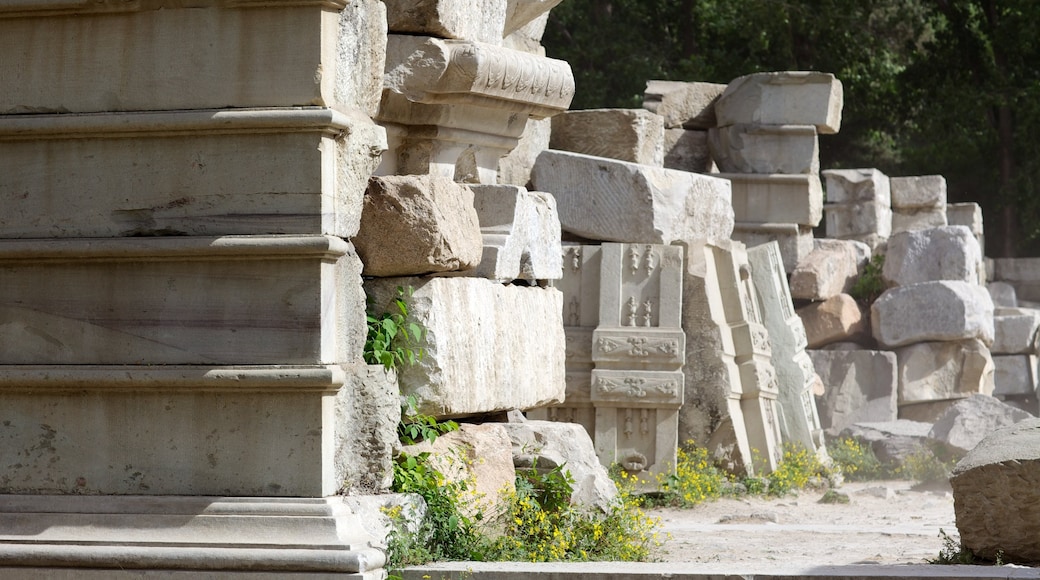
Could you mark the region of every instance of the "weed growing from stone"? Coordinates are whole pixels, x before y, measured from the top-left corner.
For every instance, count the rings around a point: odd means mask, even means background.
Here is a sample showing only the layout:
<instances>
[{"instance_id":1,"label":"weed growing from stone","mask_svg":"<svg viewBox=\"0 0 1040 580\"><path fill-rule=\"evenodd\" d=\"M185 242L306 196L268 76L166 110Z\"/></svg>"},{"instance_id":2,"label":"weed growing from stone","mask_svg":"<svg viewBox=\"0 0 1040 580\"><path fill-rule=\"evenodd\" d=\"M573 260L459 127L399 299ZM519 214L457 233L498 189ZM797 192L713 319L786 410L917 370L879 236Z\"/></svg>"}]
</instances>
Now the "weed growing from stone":
<instances>
[{"instance_id":1,"label":"weed growing from stone","mask_svg":"<svg viewBox=\"0 0 1040 580\"><path fill-rule=\"evenodd\" d=\"M973 552L969 549L963 546L959 541L954 539L950 536L942 529L940 529L939 536L943 543L937 558L929 561L930 564L949 565L967 565L979 563Z\"/></svg>"},{"instance_id":2,"label":"weed growing from stone","mask_svg":"<svg viewBox=\"0 0 1040 580\"><path fill-rule=\"evenodd\" d=\"M367 334L363 352L363 358L367 364L382 364L387 370L396 369L406 365L412 365L422 359L423 352L419 345L427 330L420 324L408 319L408 306L406 300L412 293L412 289L398 286L396 290L396 295L382 312L375 312L376 307L370 297L368 301Z\"/></svg>"},{"instance_id":3,"label":"weed growing from stone","mask_svg":"<svg viewBox=\"0 0 1040 580\"><path fill-rule=\"evenodd\" d=\"M885 290L882 274L884 263L884 254L876 254L864 268L863 272L857 279L849 293L854 298L859 301L868 305L874 302Z\"/></svg>"},{"instance_id":4,"label":"weed growing from stone","mask_svg":"<svg viewBox=\"0 0 1040 580\"><path fill-rule=\"evenodd\" d=\"M457 430L459 426L456 422L451 420L440 422L433 416L417 413L417 400L414 395L408 395L402 405L402 417L397 430L398 436L401 442L406 445L412 445L424 441L432 443L442 434Z\"/></svg>"}]
</instances>

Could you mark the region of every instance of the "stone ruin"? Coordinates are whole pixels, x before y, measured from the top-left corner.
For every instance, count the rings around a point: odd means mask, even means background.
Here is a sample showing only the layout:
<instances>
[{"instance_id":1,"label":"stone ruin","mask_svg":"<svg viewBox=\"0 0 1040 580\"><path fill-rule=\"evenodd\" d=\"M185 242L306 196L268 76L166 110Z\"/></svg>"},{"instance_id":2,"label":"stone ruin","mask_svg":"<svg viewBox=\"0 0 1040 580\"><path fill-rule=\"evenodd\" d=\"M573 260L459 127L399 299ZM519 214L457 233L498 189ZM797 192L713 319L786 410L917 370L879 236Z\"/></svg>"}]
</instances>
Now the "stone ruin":
<instances>
[{"instance_id":1,"label":"stone ruin","mask_svg":"<svg viewBox=\"0 0 1040 580\"><path fill-rule=\"evenodd\" d=\"M403 1L256 2L122 4L31 0L0 7L3 89L0 93L0 261L5 282L0 292L0 571L52 568L336 573L355 578L380 578L385 559L378 507L388 504L401 395L414 395L421 412L466 423L452 442L504 469L566 463L578 470L575 500L602 506L614 493L603 468L615 463L650 481L674 468L678 444L693 439L737 471L768 474L789 442L827 456L823 434L904 417L939 424L960 405L991 394L1036 414L1038 316L1029 261L983 263L981 213L975 204L947 205L942 177L889 178L875 170L824 170L828 195L824 206L817 137L839 131L843 98L839 80L817 72L758 73L721 84L649 81L642 110L567 111L575 87L568 63L546 57L539 40L555 0ZM411 317L426 327L423 359L396 374L361 362L366 307L381 307L407 287ZM885 252L884 293L867 313L848 293L874 253ZM812 237L826 215L827 238Z\"/></svg>"}]
</instances>

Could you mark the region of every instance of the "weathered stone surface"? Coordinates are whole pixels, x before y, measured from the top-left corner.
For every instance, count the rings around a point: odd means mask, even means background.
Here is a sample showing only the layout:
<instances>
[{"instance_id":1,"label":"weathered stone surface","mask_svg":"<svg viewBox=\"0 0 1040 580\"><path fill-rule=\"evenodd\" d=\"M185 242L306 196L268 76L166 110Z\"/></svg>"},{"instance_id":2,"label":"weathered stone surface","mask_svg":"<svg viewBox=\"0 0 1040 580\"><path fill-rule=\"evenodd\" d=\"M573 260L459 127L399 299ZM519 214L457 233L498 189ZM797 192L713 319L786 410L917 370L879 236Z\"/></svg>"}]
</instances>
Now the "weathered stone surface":
<instances>
[{"instance_id":1,"label":"weathered stone surface","mask_svg":"<svg viewBox=\"0 0 1040 580\"><path fill-rule=\"evenodd\" d=\"M920 422L901 419L895 421L885 422L871 422L857 423L841 431L840 438L855 437L869 444L876 457L883 463L902 465L908 457L921 451L927 443L928 434L932 427L931 423Z\"/></svg>"},{"instance_id":2,"label":"weathered stone surface","mask_svg":"<svg viewBox=\"0 0 1040 580\"><path fill-rule=\"evenodd\" d=\"M992 394L996 396L1019 395L1035 396L1040 385L1040 379L1038 379L1038 357L1034 355L994 355L993 360L995 368L994 379L995 387Z\"/></svg>"},{"instance_id":3,"label":"weathered stone surface","mask_svg":"<svg viewBox=\"0 0 1040 580\"><path fill-rule=\"evenodd\" d=\"M22 17L4 17L0 23L0 52L11 57L0 63L0 78L4 79L4 90L0 97L0 114L141 111L302 106L320 106L371 112L378 101L386 38L385 11L380 1L358 0L329 9L322 6L275 2L247 7L213 3L186 5L168 1L148 7L129 3L104 7L103 14L74 17L90 10L70 2L59 7L45 2L19 4L26 10ZM67 67L70 55L75 55L76 67Z\"/></svg>"},{"instance_id":4,"label":"weathered stone surface","mask_svg":"<svg viewBox=\"0 0 1040 580\"><path fill-rule=\"evenodd\" d=\"M784 125L738 124L709 129L709 144L712 157L723 173L779 174L809 174L816 176L819 172L819 146L815 127L810 125Z\"/></svg>"},{"instance_id":5,"label":"weathered stone surface","mask_svg":"<svg viewBox=\"0 0 1040 580\"><path fill-rule=\"evenodd\" d=\"M389 31L393 33L408 33L450 39L468 40L496 44L500 44L504 36L508 9L508 0L384 0L387 7L387 21Z\"/></svg>"},{"instance_id":6,"label":"weathered stone surface","mask_svg":"<svg viewBox=\"0 0 1040 580\"><path fill-rule=\"evenodd\" d=\"M446 480L453 482L466 482L466 488L462 493L459 504L463 512L471 516L481 512L485 517L503 513L507 507L506 496L515 490L516 471L514 467L511 441L505 424L495 423L473 424L461 423L458 430L439 436L432 444L427 441L402 447L401 451L413 456L429 451L431 465L443 474Z\"/></svg>"},{"instance_id":7,"label":"weathered stone surface","mask_svg":"<svg viewBox=\"0 0 1040 580\"><path fill-rule=\"evenodd\" d=\"M1040 352L1040 311L1029 309L1022 309L996 308L994 318L994 339L991 350L994 354L1035 354Z\"/></svg>"},{"instance_id":8,"label":"weathered stone surface","mask_svg":"<svg viewBox=\"0 0 1040 580\"><path fill-rule=\"evenodd\" d=\"M996 308L1017 308L1018 305L1015 287L1008 282L989 282L986 287Z\"/></svg>"},{"instance_id":9,"label":"weathered stone surface","mask_svg":"<svg viewBox=\"0 0 1040 580\"><path fill-rule=\"evenodd\" d=\"M840 127L843 104L843 91L841 82L828 73L797 71L756 73L733 79L715 104L718 127L745 123L814 125L820 134L836 134Z\"/></svg>"},{"instance_id":10,"label":"weathered stone surface","mask_svg":"<svg viewBox=\"0 0 1040 580\"><path fill-rule=\"evenodd\" d=\"M562 251L560 237L561 230L554 197L542 192L531 192L521 187L505 185L470 185L474 195L474 206L479 219L483 243L483 255L476 269L465 273L504 282L520 279L529 280L554 280L562 277Z\"/></svg>"},{"instance_id":11,"label":"weathered stone surface","mask_svg":"<svg viewBox=\"0 0 1040 580\"><path fill-rule=\"evenodd\" d=\"M994 387L994 365L988 348L977 339L952 342L923 342L896 349L899 368L899 404L939 400L945 400L968 397L973 394L992 394Z\"/></svg>"},{"instance_id":12,"label":"weathered stone surface","mask_svg":"<svg viewBox=\"0 0 1040 580\"><path fill-rule=\"evenodd\" d=\"M336 393L335 411L336 415L335 454L335 464L345 493L351 495L378 494L388 492L393 482L393 449L399 445L397 427L401 419L400 396L395 372L386 370L382 365L357 365L356 372L349 374L349 382Z\"/></svg>"},{"instance_id":13,"label":"weathered stone surface","mask_svg":"<svg viewBox=\"0 0 1040 580\"><path fill-rule=\"evenodd\" d=\"M983 221L983 216L981 208L977 203L967 203L947 204L946 209L946 214L948 225L960 225L969 227L979 243L981 249L985 257L985 245Z\"/></svg>"},{"instance_id":14,"label":"weathered stone surface","mask_svg":"<svg viewBox=\"0 0 1040 580\"><path fill-rule=\"evenodd\" d=\"M731 237L749 247L753 247L773 241L778 243L786 271L790 273L800 261L804 259L813 249L813 232L812 227L791 223L770 223L736 222Z\"/></svg>"},{"instance_id":15,"label":"weathered stone surface","mask_svg":"<svg viewBox=\"0 0 1040 580\"><path fill-rule=\"evenodd\" d=\"M881 204L872 202L864 203L840 204L828 204L823 208L826 221L826 236L835 238L855 240L866 243L873 251L886 241L892 230L892 213L890 208Z\"/></svg>"},{"instance_id":16,"label":"weathered stone surface","mask_svg":"<svg viewBox=\"0 0 1040 580\"><path fill-rule=\"evenodd\" d=\"M1001 558L1006 562L1035 562L1040 560L1040 504L1036 497L1040 486L1040 420L1032 418L990 433L962 459L953 470L950 482L953 489L956 520L961 543L977 555L989 559Z\"/></svg>"},{"instance_id":17,"label":"weathered stone surface","mask_svg":"<svg viewBox=\"0 0 1040 580\"><path fill-rule=\"evenodd\" d=\"M897 361L895 353L869 350L808 350L809 354L825 388L824 396L816 398L821 424L829 436L836 436L852 424L864 422L886 422L895 421L897 417Z\"/></svg>"},{"instance_id":18,"label":"weathered stone surface","mask_svg":"<svg viewBox=\"0 0 1040 580\"><path fill-rule=\"evenodd\" d=\"M869 246L863 243L849 240L815 239L812 252L796 265L790 279L791 296L796 299L813 300L825 300L840 294L849 292L870 259L871 253Z\"/></svg>"},{"instance_id":19,"label":"weathered stone surface","mask_svg":"<svg viewBox=\"0 0 1040 580\"><path fill-rule=\"evenodd\" d=\"M1012 285L1015 289L1018 301L1040 301L1040 258L998 258L993 260L993 276L988 279L1005 282Z\"/></svg>"},{"instance_id":20,"label":"weathered stone surface","mask_svg":"<svg viewBox=\"0 0 1040 580\"><path fill-rule=\"evenodd\" d=\"M819 348L830 343L848 341L858 342L869 336L869 323L858 303L848 294L837 294L831 298L799 308L797 312L805 327L809 348Z\"/></svg>"},{"instance_id":21,"label":"weathered stone surface","mask_svg":"<svg viewBox=\"0 0 1040 580\"><path fill-rule=\"evenodd\" d=\"M549 145L552 149L572 152L654 166L662 166L664 155L664 129L662 117L644 109L590 109L564 112L552 118L552 132Z\"/></svg>"},{"instance_id":22,"label":"weathered stone surface","mask_svg":"<svg viewBox=\"0 0 1040 580\"><path fill-rule=\"evenodd\" d=\"M947 186L945 178L940 175L930 175L926 176L898 177L890 178L891 205L893 209L914 209L933 208L945 211L947 198Z\"/></svg>"},{"instance_id":23,"label":"weathered stone surface","mask_svg":"<svg viewBox=\"0 0 1040 580\"><path fill-rule=\"evenodd\" d=\"M300 365L354 362L364 342L364 295L360 283L361 264L351 244L335 236L235 236L211 238L172 236L144 238L0 241L0 345L0 364L55 365L99 364Z\"/></svg>"},{"instance_id":24,"label":"weathered stone surface","mask_svg":"<svg viewBox=\"0 0 1040 580\"><path fill-rule=\"evenodd\" d=\"M664 152L663 167L670 169L674 169L696 173L708 173L717 172L713 162L707 141L707 132L702 130L690 130L679 128L666 128L664 132Z\"/></svg>"},{"instance_id":25,"label":"weathered stone surface","mask_svg":"<svg viewBox=\"0 0 1040 580\"><path fill-rule=\"evenodd\" d=\"M929 433L929 438L941 444L943 450L956 458L962 457L973 449L988 435L998 429L1032 418L1029 413L1003 403L993 397L979 394L957 402L937 420Z\"/></svg>"},{"instance_id":26,"label":"weathered stone surface","mask_svg":"<svg viewBox=\"0 0 1040 580\"><path fill-rule=\"evenodd\" d=\"M482 251L481 228L474 206L474 194L470 189L442 176L373 176L365 196L360 229L354 241L363 263L365 275L382 277L468 270L480 264Z\"/></svg>"},{"instance_id":27,"label":"weathered stone surface","mask_svg":"<svg viewBox=\"0 0 1040 580\"><path fill-rule=\"evenodd\" d=\"M840 204L872 202L891 208L891 199L890 178L876 169L846 169L836 170L832 169L821 172L822 177L826 178L827 202L833 204Z\"/></svg>"},{"instance_id":28,"label":"weathered stone surface","mask_svg":"<svg viewBox=\"0 0 1040 580\"><path fill-rule=\"evenodd\" d=\"M552 193L556 198L560 220L564 230L594 240L668 244L680 240L728 238L733 230L733 214L729 181L707 176L566 152L549 150L540 154L533 171L532 180L535 189Z\"/></svg>"},{"instance_id":29,"label":"weathered stone surface","mask_svg":"<svg viewBox=\"0 0 1040 580\"><path fill-rule=\"evenodd\" d=\"M107 115L11 115L0 118L0 195L5 209L0 216L0 238L15 238L299 234L328 234L348 238L357 233L363 192L386 144L384 130L366 118L326 109L300 109L193 111Z\"/></svg>"},{"instance_id":30,"label":"weathered stone surface","mask_svg":"<svg viewBox=\"0 0 1040 580\"><path fill-rule=\"evenodd\" d=\"M503 47L544 57L546 53L545 48L540 44L547 24L549 13L546 12L505 36L502 42ZM530 2L521 0L515 4L546 4L557 0L551 0L544 2L540 0L534 0Z\"/></svg>"},{"instance_id":31,"label":"weathered stone surface","mask_svg":"<svg viewBox=\"0 0 1040 580\"><path fill-rule=\"evenodd\" d=\"M892 232L895 233L922 230L933 228L943 227L948 225L946 213L942 208L936 208L903 210L892 208L891 224Z\"/></svg>"},{"instance_id":32,"label":"weathered stone surface","mask_svg":"<svg viewBox=\"0 0 1040 580\"><path fill-rule=\"evenodd\" d=\"M507 36L537 20L543 21L540 26L544 29L544 22L550 10L559 4L563 0L508 0L504 32ZM540 33L536 39L540 40Z\"/></svg>"},{"instance_id":33,"label":"weathered stone surface","mask_svg":"<svg viewBox=\"0 0 1040 580\"><path fill-rule=\"evenodd\" d=\"M882 276L888 286L904 286L918 283L945 280L961 281L972 284L980 284L983 276L982 254L977 241L966 226L947 226L893 234L889 239Z\"/></svg>"},{"instance_id":34,"label":"weathered stone surface","mask_svg":"<svg viewBox=\"0 0 1040 580\"><path fill-rule=\"evenodd\" d=\"M606 511L617 494L616 487L597 458L591 438L583 426L577 424L545 421L528 421L520 423L506 423L502 424L511 441L514 465L518 468L535 468L543 472L561 466L575 479L570 501L581 506L594 506Z\"/></svg>"},{"instance_id":35,"label":"weathered stone surface","mask_svg":"<svg viewBox=\"0 0 1040 580\"><path fill-rule=\"evenodd\" d=\"M551 119L547 118L539 120L529 120L526 125L516 147L498 161L498 183L525 187L530 183L532 170L539 154L548 148L551 131Z\"/></svg>"},{"instance_id":36,"label":"weathered stone surface","mask_svg":"<svg viewBox=\"0 0 1040 580\"><path fill-rule=\"evenodd\" d=\"M536 407L562 401L565 392L564 371L565 342L562 324L562 299L559 291L549 288L504 285L477 278L452 277L448 278L387 278L366 280L366 288L377 307L389 303L398 286L415 289L409 300L409 316L426 327L427 333L420 345L425 355L418 364L404 368L398 376L402 395L415 395L419 412L440 417L467 415ZM518 321L522 321L524 334L517 334ZM539 340L527 340L527 336L537 336Z\"/></svg>"},{"instance_id":37,"label":"weathered stone surface","mask_svg":"<svg viewBox=\"0 0 1040 580\"><path fill-rule=\"evenodd\" d=\"M663 117L666 128L680 128L706 130L716 126L714 104L725 89L727 85L699 82L689 82L649 80L644 95L643 107Z\"/></svg>"},{"instance_id":38,"label":"weathered stone surface","mask_svg":"<svg viewBox=\"0 0 1040 580\"><path fill-rule=\"evenodd\" d=\"M882 345L891 348L927 341L954 341L964 339L978 338L987 346L992 344L994 334L993 323L993 306L988 293L982 286L960 281L935 281L915 284L889 289L874 302L871 308L871 326L874 338Z\"/></svg>"},{"instance_id":39,"label":"weathered stone surface","mask_svg":"<svg viewBox=\"0 0 1040 580\"><path fill-rule=\"evenodd\" d=\"M808 226L817 226L822 218L823 194L819 178L815 175L786 175L780 174L766 175L723 173L715 176L730 180L732 187L732 203L736 222L768 223L772 222L789 223Z\"/></svg>"}]
</instances>

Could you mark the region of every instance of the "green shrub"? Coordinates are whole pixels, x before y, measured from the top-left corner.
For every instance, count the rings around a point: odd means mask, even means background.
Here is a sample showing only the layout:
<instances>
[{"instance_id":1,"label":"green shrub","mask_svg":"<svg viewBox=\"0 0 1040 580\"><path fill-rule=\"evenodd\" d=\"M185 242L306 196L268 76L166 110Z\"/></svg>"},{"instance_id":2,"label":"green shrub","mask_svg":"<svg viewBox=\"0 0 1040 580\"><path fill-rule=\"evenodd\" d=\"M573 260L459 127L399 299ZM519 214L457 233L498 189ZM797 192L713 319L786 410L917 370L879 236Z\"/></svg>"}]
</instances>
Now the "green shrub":
<instances>
[{"instance_id":1,"label":"green shrub","mask_svg":"<svg viewBox=\"0 0 1040 580\"><path fill-rule=\"evenodd\" d=\"M853 286L850 290L849 294L858 301L870 304L874 302L885 290L882 274L885 256L881 254L876 254L864 268L863 272L857 279Z\"/></svg>"},{"instance_id":2,"label":"green shrub","mask_svg":"<svg viewBox=\"0 0 1040 580\"><path fill-rule=\"evenodd\" d=\"M830 456L835 465L841 472L845 479L852 481L864 481L884 478L886 471L869 445L855 438L841 438L831 443L827 448Z\"/></svg>"},{"instance_id":3,"label":"green shrub","mask_svg":"<svg viewBox=\"0 0 1040 580\"><path fill-rule=\"evenodd\" d=\"M396 290L396 295L386 309L378 313L374 312L375 306L372 299L368 299L367 334L363 352L363 359L368 364L381 364L387 369L396 369L406 365L412 365L422 359L424 353L419 346L427 330L422 325L408 320L408 306L406 300L412 293L412 289L398 286Z\"/></svg>"}]
</instances>

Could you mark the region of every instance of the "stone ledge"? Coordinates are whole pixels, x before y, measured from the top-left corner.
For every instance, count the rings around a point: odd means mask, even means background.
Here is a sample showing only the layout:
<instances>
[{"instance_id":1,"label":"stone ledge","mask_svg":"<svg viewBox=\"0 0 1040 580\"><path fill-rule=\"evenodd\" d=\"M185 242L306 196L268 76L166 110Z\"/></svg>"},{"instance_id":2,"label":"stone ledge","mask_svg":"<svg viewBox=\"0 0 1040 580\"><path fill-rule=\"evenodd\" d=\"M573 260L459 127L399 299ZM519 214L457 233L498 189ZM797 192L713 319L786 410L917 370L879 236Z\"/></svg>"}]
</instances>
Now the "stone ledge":
<instances>
[{"instance_id":1,"label":"stone ledge","mask_svg":"<svg viewBox=\"0 0 1040 580\"><path fill-rule=\"evenodd\" d=\"M217 367L198 365L4 365L0 367L0 393L10 393L18 391L49 392L71 391L114 392L136 391L175 392L229 392L274 393L337 392L347 381L347 373L343 367L335 365L286 366L266 365Z\"/></svg>"},{"instance_id":2,"label":"stone ledge","mask_svg":"<svg viewBox=\"0 0 1040 580\"><path fill-rule=\"evenodd\" d=\"M173 236L169 237L101 238L88 238L45 240L0 240L0 264L14 265L20 262L72 262L79 264L86 262L156 261L175 260L179 262L217 260L252 260L268 258L286 259L296 257L303 259L325 258L332 261L351 252L350 243L336 236L235 236L203 237Z\"/></svg>"},{"instance_id":3,"label":"stone ledge","mask_svg":"<svg viewBox=\"0 0 1040 580\"><path fill-rule=\"evenodd\" d=\"M16 0L0 4L0 18L32 16L59 16L85 14L132 12L142 12L183 7L183 3L169 0L162 0L143 2L139 0ZM349 0L197 0L192 3L192 8L234 8L283 7L287 8L304 7L319 7L329 10L341 10L349 4Z\"/></svg>"}]
</instances>

